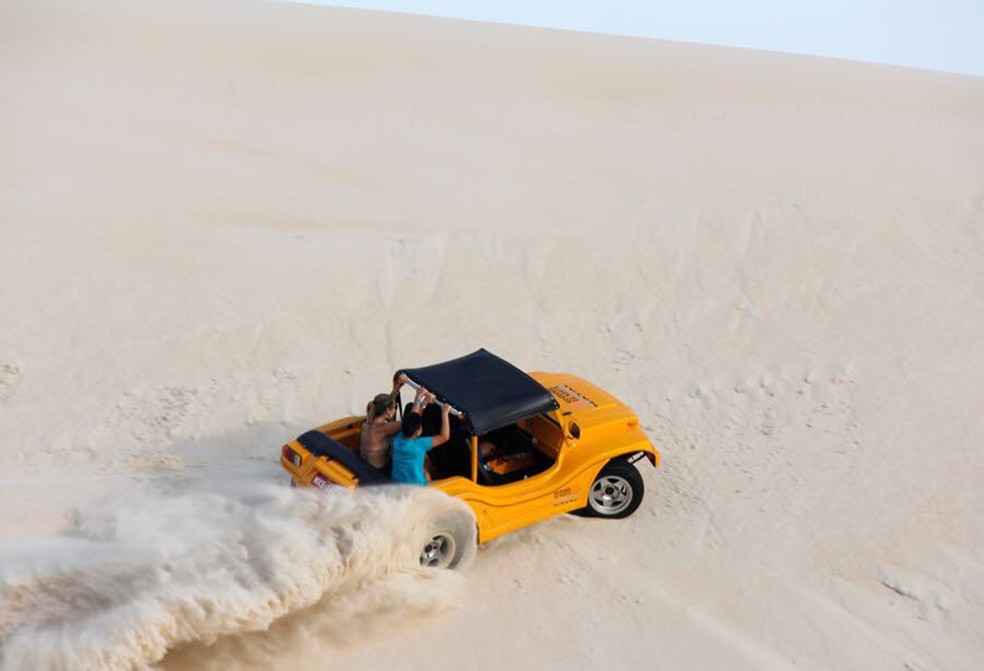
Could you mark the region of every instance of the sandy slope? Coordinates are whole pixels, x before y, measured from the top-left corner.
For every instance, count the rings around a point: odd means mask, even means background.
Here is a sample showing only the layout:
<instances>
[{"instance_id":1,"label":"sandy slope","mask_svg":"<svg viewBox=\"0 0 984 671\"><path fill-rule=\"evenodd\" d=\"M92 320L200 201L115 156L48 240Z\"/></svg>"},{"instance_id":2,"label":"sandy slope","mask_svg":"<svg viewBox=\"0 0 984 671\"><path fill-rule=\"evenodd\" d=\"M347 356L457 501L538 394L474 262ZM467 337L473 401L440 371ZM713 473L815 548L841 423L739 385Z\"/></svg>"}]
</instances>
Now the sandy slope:
<instances>
[{"instance_id":1,"label":"sandy slope","mask_svg":"<svg viewBox=\"0 0 984 671\"><path fill-rule=\"evenodd\" d=\"M115 645L121 665L151 663L175 642L201 640L164 658L164 668L392 668L587 668L975 669L984 652L984 79L753 52L301 6L221 3L150 11L61 3L6 3L0 11L0 554L4 592L0 615L5 667L105 665L94 655ZM649 492L639 514L622 523L560 518L484 547L463 581L434 579L395 569L378 535L407 517L394 504L362 536L312 521L307 498L264 488L282 478L274 462L280 442L327 418L360 408L395 369L467 353L481 345L528 369L575 371L614 391L636 409L665 458L663 469L643 469ZM354 547L382 553L367 571L317 578L318 561ZM310 548L295 573L251 554L258 548ZM307 611L295 585L327 598Z\"/></svg>"}]
</instances>

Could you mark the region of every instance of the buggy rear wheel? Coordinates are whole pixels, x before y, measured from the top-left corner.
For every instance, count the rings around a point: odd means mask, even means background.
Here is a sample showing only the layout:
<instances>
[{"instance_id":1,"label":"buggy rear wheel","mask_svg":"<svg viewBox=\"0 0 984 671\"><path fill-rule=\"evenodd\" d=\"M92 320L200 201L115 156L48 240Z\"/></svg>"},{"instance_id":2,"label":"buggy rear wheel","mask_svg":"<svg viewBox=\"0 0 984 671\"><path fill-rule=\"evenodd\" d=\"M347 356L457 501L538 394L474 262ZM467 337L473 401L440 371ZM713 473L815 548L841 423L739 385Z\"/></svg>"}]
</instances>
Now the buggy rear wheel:
<instances>
[{"instance_id":1,"label":"buggy rear wheel","mask_svg":"<svg viewBox=\"0 0 984 671\"><path fill-rule=\"evenodd\" d=\"M455 557L457 544L452 534L444 531L441 531L434 534L426 543L419 557L420 565L429 568L448 568Z\"/></svg>"},{"instance_id":2,"label":"buggy rear wheel","mask_svg":"<svg viewBox=\"0 0 984 671\"><path fill-rule=\"evenodd\" d=\"M420 545L419 564L424 568L453 569L462 567L474 556L476 548L476 532L474 516L461 511L455 511L441 515L431 524Z\"/></svg>"}]
</instances>

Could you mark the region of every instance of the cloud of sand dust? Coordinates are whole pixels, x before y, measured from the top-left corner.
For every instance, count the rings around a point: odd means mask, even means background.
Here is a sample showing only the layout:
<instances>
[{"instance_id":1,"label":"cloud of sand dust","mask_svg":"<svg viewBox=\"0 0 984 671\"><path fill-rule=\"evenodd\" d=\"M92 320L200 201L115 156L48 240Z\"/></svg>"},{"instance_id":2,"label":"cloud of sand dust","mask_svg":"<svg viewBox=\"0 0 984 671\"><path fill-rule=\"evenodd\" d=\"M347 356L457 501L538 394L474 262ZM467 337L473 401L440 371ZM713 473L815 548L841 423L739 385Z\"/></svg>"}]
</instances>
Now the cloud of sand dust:
<instances>
[{"instance_id":1,"label":"cloud of sand dust","mask_svg":"<svg viewBox=\"0 0 984 671\"><path fill-rule=\"evenodd\" d=\"M428 489L377 488L373 490L317 492L297 490L262 482L241 482L222 489L110 499L80 511L76 533L0 549L0 667L6 669L129 669L150 667L174 647L207 644L227 636L242 641L249 633L266 630L279 620L281 636L290 634L282 623L313 612L317 631L330 632L334 625L356 621L371 629L373 620L398 613L438 611L456 604L461 578L451 572L420 568L416 563L419 537L441 515L470 515L465 504Z\"/></svg>"}]
</instances>

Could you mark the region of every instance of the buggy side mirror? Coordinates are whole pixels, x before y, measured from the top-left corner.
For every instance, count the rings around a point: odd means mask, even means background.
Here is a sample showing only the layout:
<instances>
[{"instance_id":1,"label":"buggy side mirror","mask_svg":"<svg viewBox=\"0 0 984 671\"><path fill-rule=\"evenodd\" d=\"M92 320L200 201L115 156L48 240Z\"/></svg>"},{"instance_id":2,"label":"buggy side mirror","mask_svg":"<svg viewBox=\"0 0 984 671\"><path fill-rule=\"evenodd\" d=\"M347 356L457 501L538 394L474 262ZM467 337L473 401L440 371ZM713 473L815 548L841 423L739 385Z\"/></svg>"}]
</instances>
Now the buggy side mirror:
<instances>
[{"instance_id":1,"label":"buggy side mirror","mask_svg":"<svg viewBox=\"0 0 984 671\"><path fill-rule=\"evenodd\" d=\"M568 425L568 433L571 438L575 439L579 439L581 434L579 426L574 422L570 422Z\"/></svg>"}]
</instances>

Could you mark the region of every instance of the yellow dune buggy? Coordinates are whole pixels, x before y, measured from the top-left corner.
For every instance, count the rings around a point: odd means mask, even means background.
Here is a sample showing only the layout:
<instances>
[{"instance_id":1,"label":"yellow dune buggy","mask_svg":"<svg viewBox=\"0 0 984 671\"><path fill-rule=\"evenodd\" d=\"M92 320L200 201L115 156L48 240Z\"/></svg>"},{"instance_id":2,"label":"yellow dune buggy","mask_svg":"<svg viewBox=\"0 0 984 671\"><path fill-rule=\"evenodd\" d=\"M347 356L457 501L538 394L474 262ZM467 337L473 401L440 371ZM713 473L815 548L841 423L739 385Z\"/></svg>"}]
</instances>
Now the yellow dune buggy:
<instances>
[{"instance_id":1,"label":"yellow dune buggy","mask_svg":"<svg viewBox=\"0 0 984 671\"><path fill-rule=\"evenodd\" d=\"M427 485L466 502L473 512L477 529L463 529L460 520L431 530L421 540L420 564L452 569L467 552L469 544L486 542L505 533L561 513L574 512L605 518L624 518L636 511L644 495L644 482L634 463L643 458L658 467L661 457L640 427L637 416L625 405L596 386L570 374L526 373L484 349L466 356L427 367L402 370L412 387L422 386L452 408L450 440L429 452L432 481ZM365 416L350 416L325 424L302 435L282 447L281 462L295 486L350 487L390 484L389 474L368 464L359 454L360 431ZM424 435L437 434L440 426L440 409L434 404L424 414ZM491 454L484 447L486 443L495 447Z\"/></svg>"}]
</instances>

